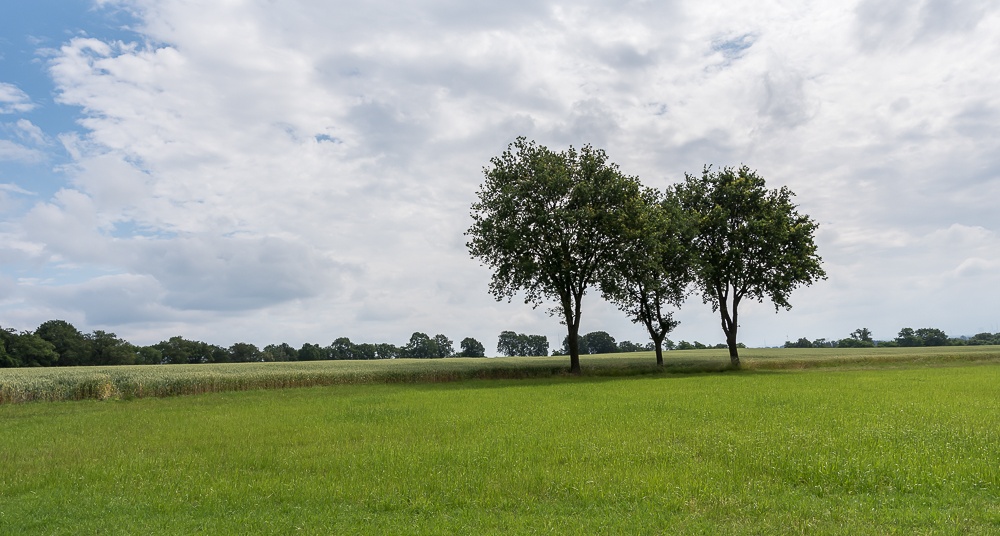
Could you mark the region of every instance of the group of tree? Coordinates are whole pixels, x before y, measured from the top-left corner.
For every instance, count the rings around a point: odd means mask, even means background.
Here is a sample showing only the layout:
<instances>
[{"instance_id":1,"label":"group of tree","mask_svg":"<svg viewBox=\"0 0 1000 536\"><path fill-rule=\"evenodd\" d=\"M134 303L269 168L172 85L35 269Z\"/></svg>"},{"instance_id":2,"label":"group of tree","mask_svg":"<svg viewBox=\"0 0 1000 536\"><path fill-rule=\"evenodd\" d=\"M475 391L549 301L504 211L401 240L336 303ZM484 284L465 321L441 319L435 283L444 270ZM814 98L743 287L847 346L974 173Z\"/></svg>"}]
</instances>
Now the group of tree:
<instances>
[{"instance_id":1,"label":"group of tree","mask_svg":"<svg viewBox=\"0 0 1000 536\"><path fill-rule=\"evenodd\" d=\"M915 329L907 327L901 329L894 339L881 341L873 339L871 331L867 328L859 328L852 332L848 337L837 340L818 339L811 341L806 338L800 338L796 341L785 341L784 348L856 348L885 347L923 347L977 345L1000 345L1000 333L980 333L970 337L949 337L943 330L936 328L923 328Z\"/></svg>"},{"instance_id":2,"label":"group of tree","mask_svg":"<svg viewBox=\"0 0 1000 536\"><path fill-rule=\"evenodd\" d=\"M549 343L547 337L540 335L519 334L512 331L502 331L499 336L497 349L499 354L507 356L547 356L549 353Z\"/></svg>"},{"instance_id":3,"label":"group of tree","mask_svg":"<svg viewBox=\"0 0 1000 536\"><path fill-rule=\"evenodd\" d=\"M580 353L585 355L627 352L649 351L654 349L652 342L645 344L639 344L628 341L617 342L613 336L604 331L597 331L578 336L577 346ZM570 355L569 342L568 337L564 338L562 346L554 355Z\"/></svg>"},{"instance_id":4,"label":"group of tree","mask_svg":"<svg viewBox=\"0 0 1000 536\"><path fill-rule=\"evenodd\" d=\"M228 348L177 336L149 346L136 346L112 333L98 330L86 335L68 322L61 320L50 320L42 324L34 331L18 332L12 329L0 329L0 367L43 366L88 366L142 364L187 364L249 362L381 359L408 358L481 357L485 356L485 347L474 338L464 338L460 344L461 351L456 352L452 341L442 334L431 337L424 333L415 331L406 345L401 346L385 343L354 343L345 337L337 338L328 346L306 343L297 349L286 343L270 344L260 348L254 344L243 342L235 343Z\"/></svg>"},{"instance_id":5,"label":"group of tree","mask_svg":"<svg viewBox=\"0 0 1000 536\"><path fill-rule=\"evenodd\" d=\"M588 145L557 152L520 137L484 169L485 179L471 208L472 225L467 231L469 253L494 271L489 290L498 301L520 295L533 307L555 301L549 312L567 326L566 351L570 357L570 372L580 373L581 300L588 290L595 289L648 331L659 364L663 364L662 347L667 334L678 325L672 314L694 290L719 314L733 366L739 366L737 335L739 305L746 300L770 300L777 308L790 308L789 295L796 288L826 277L812 237L818 225L807 216L798 213L787 188L767 190L764 180L746 166L716 170L707 165L700 176L686 175L684 181L662 190L643 187L638 178L626 175L600 150Z\"/></svg>"}]
</instances>

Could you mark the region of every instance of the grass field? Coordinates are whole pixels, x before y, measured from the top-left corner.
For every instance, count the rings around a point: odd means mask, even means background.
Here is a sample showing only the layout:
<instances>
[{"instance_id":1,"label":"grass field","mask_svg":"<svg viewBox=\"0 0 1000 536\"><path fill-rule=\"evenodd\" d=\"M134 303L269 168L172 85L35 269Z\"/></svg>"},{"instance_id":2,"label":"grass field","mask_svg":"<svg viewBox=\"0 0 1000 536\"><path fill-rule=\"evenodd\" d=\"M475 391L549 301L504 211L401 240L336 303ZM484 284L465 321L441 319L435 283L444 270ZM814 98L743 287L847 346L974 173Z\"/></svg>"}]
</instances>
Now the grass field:
<instances>
[{"instance_id":1,"label":"grass field","mask_svg":"<svg viewBox=\"0 0 1000 536\"><path fill-rule=\"evenodd\" d=\"M747 370L735 373L627 375L628 368L582 377L554 376L514 380L458 380L445 383L358 383L323 387L215 393L181 397L0 405L0 534L388 534L604 533L610 534L1000 534L1000 369L995 358L929 354L847 354L766 356L747 351ZM691 357L716 363L718 354Z\"/></svg>"}]
</instances>

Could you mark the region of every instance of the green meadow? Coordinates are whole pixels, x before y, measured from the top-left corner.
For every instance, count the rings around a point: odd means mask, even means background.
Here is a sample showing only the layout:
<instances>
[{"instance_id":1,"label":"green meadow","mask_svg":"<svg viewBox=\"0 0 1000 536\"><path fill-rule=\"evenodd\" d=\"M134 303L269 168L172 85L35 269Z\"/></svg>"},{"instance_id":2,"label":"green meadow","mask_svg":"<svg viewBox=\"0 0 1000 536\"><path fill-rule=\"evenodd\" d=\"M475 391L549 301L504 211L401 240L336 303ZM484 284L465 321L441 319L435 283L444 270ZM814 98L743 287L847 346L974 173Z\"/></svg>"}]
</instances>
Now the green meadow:
<instances>
[{"instance_id":1,"label":"green meadow","mask_svg":"<svg viewBox=\"0 0 1000 536\"><path fill-rule=\"evenodd\" d=\"M529 361L479 360L479 367L502 367L490 375L458 359L396 364L406 370L368 370L393 364L355 364L351 379L295 389L262 389L262 385L186 396L110 396L105 400L0 404L0 534L524 534L1000 534L1000 351L995 347L979 352L795 353L746 352L745 370L717 372L723 353L695 354L663 373L624 356L587 359L582 378L561 374L563 358ZM0 382L14 383L4 370Z\"/></svg>"}]
</instances>

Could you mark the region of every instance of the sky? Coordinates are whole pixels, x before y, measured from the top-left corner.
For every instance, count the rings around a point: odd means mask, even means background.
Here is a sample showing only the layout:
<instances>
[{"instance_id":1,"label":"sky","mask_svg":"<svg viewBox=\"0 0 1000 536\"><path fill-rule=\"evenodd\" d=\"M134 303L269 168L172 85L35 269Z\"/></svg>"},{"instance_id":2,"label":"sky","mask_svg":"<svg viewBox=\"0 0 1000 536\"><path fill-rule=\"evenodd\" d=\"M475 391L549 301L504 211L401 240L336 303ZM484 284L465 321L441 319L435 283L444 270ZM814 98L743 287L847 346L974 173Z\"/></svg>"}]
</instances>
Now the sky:
<instances>
[{"instance_id":1,"label":"sky","mask_svg":"<svg viewBox=\"0 0 1000 536\"><path fill-rule=\"evenodd\" d=\"M987 0L658 1L490 2L435 0L345 2L312 0L37 0L0 6L0 327L31 331L46 320L65 319L85 333L100 329L144 346L178 335L215 344L329 343L337 338L404 345L416 331L482 341L492 356L501 330L546 335L555 349L566 335L557 319L518 300L497 302L487 291L492 272L468 255L465 235L485 166L520 135L556 150L592 144L649 187L663 188L706 166L750 166L773 188L790 187L800 210L820 224L815 238L829 278L793 292L790 311L766 303L742 305L739 340L749 346L774 346L800 337L838 339L866 326L876 339L893 339L902 327L944 329L951 337L1000 330L1000 4ZM605 330L618 340L647 341L646 333L593 291L585 297L581 333ZM717 314L695 294L674 315L681 323L669 338L714 344L725 340Z\"/></svg>"}]
</instances>

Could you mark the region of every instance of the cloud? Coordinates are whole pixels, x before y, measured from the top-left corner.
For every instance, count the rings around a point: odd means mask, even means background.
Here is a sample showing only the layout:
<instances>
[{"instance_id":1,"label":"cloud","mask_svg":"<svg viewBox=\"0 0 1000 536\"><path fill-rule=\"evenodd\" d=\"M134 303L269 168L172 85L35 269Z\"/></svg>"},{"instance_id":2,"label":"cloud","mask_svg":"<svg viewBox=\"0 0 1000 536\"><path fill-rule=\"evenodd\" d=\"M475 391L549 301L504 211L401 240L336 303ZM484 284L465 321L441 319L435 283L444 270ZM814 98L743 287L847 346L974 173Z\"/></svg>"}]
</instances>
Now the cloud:
<instances>
[{"instance_id":1,"label":"cloud","mask_svg":"<svg viewBox=\"0 0 1000 536\"><path fill-rule=\"evenodd\" d=\"M57 169L65 181L2 222L2 258L15 290L44 304L43 308L14 307L24 319L53 313L126 328L119 334L156 342L176 333L220 343L325 342L342 335L357 340L404 342L412 331L477 337L488 346L502 329L549 334L553 347L563 340L558 322L517 302L497 303L486 293L490 274L467 256L463 234L483 166L519 134L557 149L591 143L606 150L613 161L651 186L663 187L707 165L750 165L773 186L789 185L802 209L820 222L820 249L832 278L791 296L794 310L777 315L766 305L750 307L744 317L748 341L778 343L783 335L844 336L869 317L875 332L898 330L899 323L969 323L970 316L933 316L952 290L990 281L997 229L993 199L1000 194L1000 138L993 127L1000 105L994 64L1000 15L989 4L961 1L821 3L797 6L751 3L580 2L567 7L542 1L485 6L456 2L330 4L319 2L197 4L178 0L115 0L99 8L133 13L134 42L105 37L95 28L62 42L46 59L60 111L75 113L75 132L47 132L34 117L9 124L0 157L18 164L69 159ZM643 332L592 294L587 296L584 331L603 329L621 339L642 340ZM712 312L695 299L678 315L683 324L671 338L717 342L723 338ZM0 83L0 111L32 112L33 103L16 85ZM23 180L3 178L11 194L42 190ZM980 295L1000 299L993 289Z\"/></svg>"},{"instance_id":2,"label":"cloud","mask_svg":"<svg viewBox=\"0 0 1000 536\"><path fill-rule=\"evenodd\" d=\"M34 163L43 161L47 158L44 153L38 150L7 140L0 139L0 161L7 161L29 163Z\"/></svg>"},{"instance_id":3,"label":"cloud","mask_svg":"<svg viewBox=\"0 0 1000 536\"><path fill-rule=\"evenodd\" d=\"M35 106L27 94L15 85L4 82L0 82L0 114L24 113L33 110Z\"/></svg>"}]
</instances>

